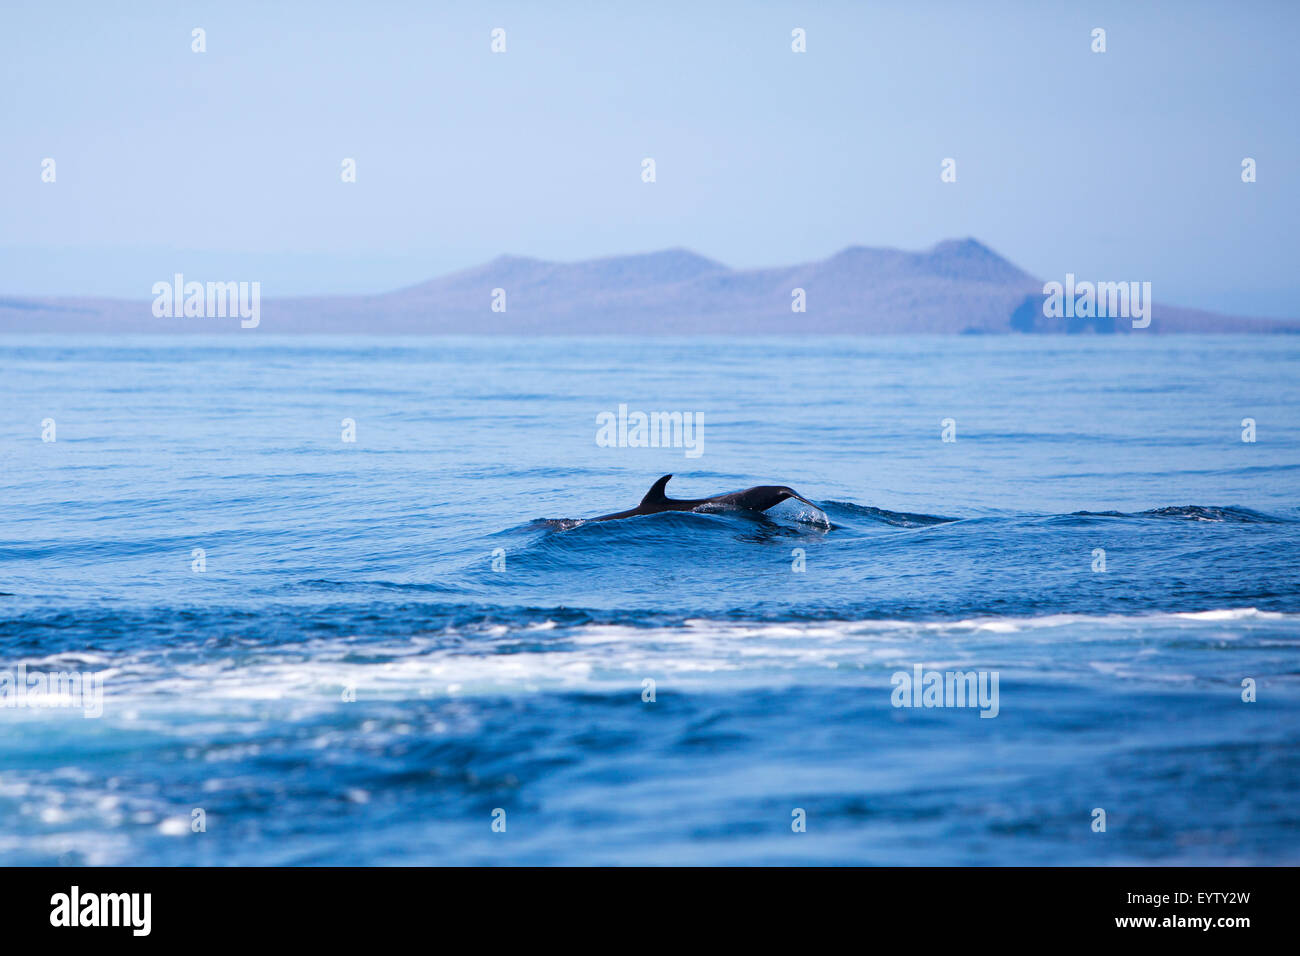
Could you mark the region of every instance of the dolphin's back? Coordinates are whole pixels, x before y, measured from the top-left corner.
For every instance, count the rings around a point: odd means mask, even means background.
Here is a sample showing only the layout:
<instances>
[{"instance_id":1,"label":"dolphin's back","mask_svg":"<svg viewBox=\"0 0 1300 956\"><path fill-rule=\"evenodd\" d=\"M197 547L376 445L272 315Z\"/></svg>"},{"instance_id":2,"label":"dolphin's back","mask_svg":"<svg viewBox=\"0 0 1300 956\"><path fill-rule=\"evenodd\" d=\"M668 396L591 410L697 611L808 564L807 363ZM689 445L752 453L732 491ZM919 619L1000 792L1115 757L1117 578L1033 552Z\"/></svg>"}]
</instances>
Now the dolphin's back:
<instances>
[{"instance_id":1,"label":"dolphin's back","mask_svg":"<svg viewBox=\"0 0 1300 956\"><path fill-rule=\"evenodd\" d=\"M588 519L594 521L614 520L641 515L673 511L690 511L702 506L712 504L758 511L765 511L791 496L810 505L817 507L787 486L759 486L702 499L671 499L666 496L666 485L673 476L669 474L661 477L653 483L636 508Z\"/></svg>"},{"instance_id":2,"label":"dolphin's back","mask_svg":"<svg viewBox=\"0 0 1300 956\"><path fill-rule=\"evenodd\" d=\"M666 485L673 475L669 474L661 477L652 484L637 507L625 511L597 517L589 520L594 521L614 520L641 515L658 513L677 510L690 510L694 503L671 499L666 496Z\"/></svg>"}]
</instances>

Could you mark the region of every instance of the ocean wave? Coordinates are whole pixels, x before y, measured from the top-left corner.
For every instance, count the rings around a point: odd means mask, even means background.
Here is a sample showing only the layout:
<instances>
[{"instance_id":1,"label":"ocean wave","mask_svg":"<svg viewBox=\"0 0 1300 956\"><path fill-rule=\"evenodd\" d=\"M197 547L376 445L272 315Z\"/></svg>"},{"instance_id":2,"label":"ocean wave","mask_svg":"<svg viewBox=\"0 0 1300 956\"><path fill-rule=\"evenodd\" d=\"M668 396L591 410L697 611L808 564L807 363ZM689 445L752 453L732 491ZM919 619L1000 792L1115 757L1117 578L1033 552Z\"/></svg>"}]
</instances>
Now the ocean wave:
<instances>
[{"instance_id":1,"label":"ocean wave","mask_svg":"<svg viewBox=\"0 0 1300 956\"><path fill-rule=\"evenodd\" d=\"M1186 505L1161 507L1132 513L1112 511L1095 512L1083 511L1054 517L1063 518L1118 518L1141 519L1173 519L1206 522L1224 522L1248 524L1265 524L1294 523L1297 519L1286 516L1265 513L1238 506L1215 506Z\"/></svg>"},{"instance_id":2,"label":"ocean wave","mask_svg":"<svg viewBox=\"0 0 1300 956\"><path fill-rule=\"evenodd\" d=\"M900 527L924 527L955 522L961 519L944 516L891 511L875 507L840 501L829 501L825 503L828 514L844 518L853 518Z\"/></svg>"},{"instance_id":3,"label":"ocean wave","mask_svg":"<svg viewBox=\"0 0 1300 956\"><path fill-rule=\"evenodd\" d=\"M208 648L200 655L154 646L115 654L105 682L106 717L169 701L189 707L205 701L284 702L297 706L335 707L346 691L372 701L548 692L637 692L647 677L666 687L716 690L746 686L853 684L885 685L894 671L923 662L936 669L994 668L1008 679L1047 680L1119 674L1163 685L1175 679L1221 683L1224 648L1290 657L1300 648L1300 615L1243 607L1191 612L1126 615L1055 614L1030 617L979 617L946 621L875 620L753 623L695 618L674 625L588 622L538 614L526 624L484 620L391 639L373 639L361 634L317 637L300 643ZM103 655L10 656L8 666L33 669L100 668L108 661ZM1297 682L1289 664L1273 675L1274 682ZM1268 676L1257 661L1250 673L1259 679Z\"/></svg>"},{"instance_id":4,"label":"ocean wave","mask_svg":"<svg viewBox=\"0 0 1300 956\"><path fill-rule=\"evenodd\" d=\"M912 528L951 524L972 519L942 515L894 511L848 501L829 500L819 504L816 514L805 509L794 513L782 513L777 509L767 513L755 513L739 509L703 508L689 512L670 512L639 517L638 521L652 520L675 522L682 528L703 527L686 516L727 515L758 521L771 521L773 516L786 517L815 524L826 522L826 518L836 519L828 526L836 528L855 523L882 524L897 527ZM1134 512L1084 510L1059 514L1041 516L1042 520L1061 524L1083 523L1090 519L1172 519L1203 522L1222 522L1248 524L1287 524L1297 522L1300 518L1263 512L1240 506L1182 505L1160 507ZM559 518L555 519L535 519L530 526L554 530L568 530L593 524L588 518ZM1002 515L982 516L980 520L1014 520L1023 516L1007 513ZM624 522L599 522L601 527L631 527Z\"/></svg>"}]
</instances>

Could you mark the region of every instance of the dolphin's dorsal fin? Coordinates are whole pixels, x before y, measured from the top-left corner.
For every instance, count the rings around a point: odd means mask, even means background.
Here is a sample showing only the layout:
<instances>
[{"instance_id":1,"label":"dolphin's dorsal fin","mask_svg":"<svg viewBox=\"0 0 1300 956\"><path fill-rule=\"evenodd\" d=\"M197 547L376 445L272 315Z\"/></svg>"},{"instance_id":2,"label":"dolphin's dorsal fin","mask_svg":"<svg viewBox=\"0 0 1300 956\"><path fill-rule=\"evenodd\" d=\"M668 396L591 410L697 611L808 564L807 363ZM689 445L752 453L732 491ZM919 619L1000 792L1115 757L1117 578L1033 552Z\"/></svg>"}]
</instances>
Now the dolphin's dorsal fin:
<instances>
[{"instance_id":1,"label":"dolphin's dorsal fin","mask_svg":"<svg viewBox=\"0 0 1300 956\"><path fill-rule=\"evenodd\" d=\"M667 500L665 490L667 483L673 476L670 474L661 477L650 488L641 501L641 506L653 504Z\"/></svg>"}]
</instances>

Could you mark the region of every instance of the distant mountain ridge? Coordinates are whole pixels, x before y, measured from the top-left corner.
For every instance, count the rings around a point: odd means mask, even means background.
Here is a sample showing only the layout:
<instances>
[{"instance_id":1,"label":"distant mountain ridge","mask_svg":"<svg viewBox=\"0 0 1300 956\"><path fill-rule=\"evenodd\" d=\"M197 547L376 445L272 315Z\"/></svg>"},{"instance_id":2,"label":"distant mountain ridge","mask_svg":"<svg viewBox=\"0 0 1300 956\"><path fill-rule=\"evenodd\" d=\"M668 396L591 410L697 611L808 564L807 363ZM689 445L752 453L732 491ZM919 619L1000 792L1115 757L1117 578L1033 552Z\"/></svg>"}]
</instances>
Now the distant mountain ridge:
<instances>
[{"instance_id":1,"label":"distant mountain ridge","mask_svg":"<svg viewBox=\"0 0 1300 956\"><path fill-rule=\"evenodd\" d=\"M1050 318L1043 316L1043 283L973 238L943 241L923 252L852 246L824 260L783 267L735 269L683 248L562 263L512 255L380 295L311 296L262 300L259 329L268 333L485 334L886 334L1124 333L1134 331L1129 320ZM239 321L225 318L156 318L149 299L33 298L0 296L0 332L242 332ZM1204 332L1300 332L1300 323L1247 318L1163 305L1157 299L1147 333ZM791 311L794 289L804 289L806 312ZM504 290L505 311L492 311L494 290ZM186 276L187 280L229 280L226 276Z\"/></svg>"}]
</instances>

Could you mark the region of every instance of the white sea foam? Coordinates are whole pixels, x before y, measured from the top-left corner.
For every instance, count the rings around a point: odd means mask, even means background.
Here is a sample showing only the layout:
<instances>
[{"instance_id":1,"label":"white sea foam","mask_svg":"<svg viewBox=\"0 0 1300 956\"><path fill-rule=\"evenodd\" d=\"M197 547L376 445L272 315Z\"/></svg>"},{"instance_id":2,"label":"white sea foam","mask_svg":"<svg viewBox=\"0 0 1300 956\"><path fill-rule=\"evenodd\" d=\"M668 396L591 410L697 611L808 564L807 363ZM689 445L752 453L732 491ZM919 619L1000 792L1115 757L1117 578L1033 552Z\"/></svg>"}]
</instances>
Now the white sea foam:
<instances>
[{"instance_id":1,"label":"white sea foam","mask_svg":"<svg viewBox=\"0 0 1300 956\"><path fill-rule=\"evenodd\" d=\"M1135 615L1070 615L930 621L881 620L761 623L691 619L677 626L636 627L622 624L558 625L552 621L520 626L468 627L389 641L331 638L179 663L150 651L120 662L105 687L105 718L127 720L165 702L231 702L254 706L286 703L304 708L337 707L352 692L360 702L577 691L639 693L643 679L653 678L659 686L700 689L800 684L877 685L903 663L921 663L942 669L990 668L1036 680L1114 676L1163 683L1215 677L1223 661L1203 654L1200 672L1183 658L1199 645L1218 648L1250 638L1256 647L1300 648L1300 616L1238 608L1200 612ZM1179 660L1155 650L1177 646Z\"/></svg>"},{"instance_id":2,"label":"white sea foam","mask_svg":"<svg viewBox=\"0 0 1300 956\"><path fill-rule=\"evenodd\" d=\"M1280 612L1262 612L1254 608L1235 608L1176 614L1175 617L1186 620L1215 621L1244 620L1250 619L1271 620L1282 620L1296 615L1287 615Z\"/></svg>"}]
</instances>

